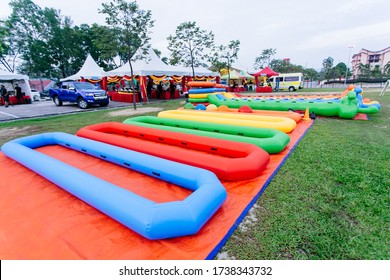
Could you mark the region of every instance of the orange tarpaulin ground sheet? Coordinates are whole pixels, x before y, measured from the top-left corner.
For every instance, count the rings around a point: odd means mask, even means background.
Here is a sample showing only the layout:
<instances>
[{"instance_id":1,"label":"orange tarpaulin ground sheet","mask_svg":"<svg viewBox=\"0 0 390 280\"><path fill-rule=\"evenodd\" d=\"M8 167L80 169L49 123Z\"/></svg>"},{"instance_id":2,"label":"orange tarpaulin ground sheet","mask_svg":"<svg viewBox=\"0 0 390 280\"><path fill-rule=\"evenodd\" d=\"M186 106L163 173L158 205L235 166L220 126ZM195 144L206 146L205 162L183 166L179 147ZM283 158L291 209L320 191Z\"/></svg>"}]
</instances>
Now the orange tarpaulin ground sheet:
<instances>
[{"instance_id":1,"label":"orange tarpaulin ground sheet","mask_svg":"<svg viewBox=\"0 0 390 280\"><path fill-rule=\"evenodd\" d=\"M297 142L305 133L313 122L300 122L291 135L291 142L281 154L271 155L271 161L263 174L255 179L231 182L222 182L228 193L227 199L223 205L198 233L192 236L153 241L144 238L40 176L0 153L0 259L91 259L95 260L104 259L122 260L127 259L155 260L164 259L209 259L214 257L241 220L259 196ZM179 187L115 165L60 146L49 146L38 149L42 152L79 168L98 177L134 192L157 202L180 200L189 195L190 191Z\"/></svg>"}]
</instances>

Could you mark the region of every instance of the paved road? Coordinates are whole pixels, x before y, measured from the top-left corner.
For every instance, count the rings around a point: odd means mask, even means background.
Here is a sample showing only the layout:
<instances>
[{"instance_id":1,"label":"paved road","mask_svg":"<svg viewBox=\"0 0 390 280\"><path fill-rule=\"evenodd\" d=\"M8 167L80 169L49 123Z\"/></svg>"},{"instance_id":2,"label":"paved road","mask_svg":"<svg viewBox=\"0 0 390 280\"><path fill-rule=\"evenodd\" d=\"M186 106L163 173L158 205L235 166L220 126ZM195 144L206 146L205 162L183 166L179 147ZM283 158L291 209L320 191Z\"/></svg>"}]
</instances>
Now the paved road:
<instances>
[{"instance_id":1,"label":"paved road","mask_svg":"<svg viewBox=\"0 0 390 280\"><path fill-rule=\"evenodd\" d=\"M51 100L42 100L40 101L36 101L31 104L25 104L10 106L6 108L4 106L0 106L0 122L29 118L46 116L55 115L67 114L71 113L80 112L100 110L125 107L132 107L133 105L129 103L110 101L110 104L106 107L95 106L85 110L78 108L77 104L66 103L62 106L57 107Z\"/></svg>"}]
</instances>

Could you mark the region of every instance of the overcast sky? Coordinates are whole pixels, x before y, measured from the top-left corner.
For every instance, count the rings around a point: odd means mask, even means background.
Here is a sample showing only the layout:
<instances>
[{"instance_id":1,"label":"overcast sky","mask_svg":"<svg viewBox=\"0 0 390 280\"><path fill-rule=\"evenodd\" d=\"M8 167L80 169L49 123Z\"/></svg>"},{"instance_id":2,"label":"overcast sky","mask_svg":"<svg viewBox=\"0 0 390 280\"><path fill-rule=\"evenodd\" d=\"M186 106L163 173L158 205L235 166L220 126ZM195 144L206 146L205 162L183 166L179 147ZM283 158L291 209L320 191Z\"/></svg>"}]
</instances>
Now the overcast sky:
<instances>
[{"instance_id":1,"label":"overcast sky","mask_svg":"<svg viewBox=\"0 0 390 280\"><path fill-rule=\"evenodd\" d=\"M214 32L216 44L226 44L232 40L240 40L241 44L236 66L244 70L252 70L255 59L264 49L275 48L277 53L273 58L277 59L290 58L291 63L317 69L321 68L323 59L331 56L334 60L334 64L350 61L349 54L351 50L351 55L358 52L363 48L373 51L378 51L390 46L390 0L287 0L271 1L249 0L199 0L195 1L179 0L138 0L140 8L151 10L155 25L152 30L152 47L160 50L164 56L169 56L166 37L174 34L177 26L186 21L196 21L200 28ZM62 14L71 17L75 25L96 23L105 25L105 15L97 13L102 3L110 1L90 0L32 0L41 7L50 7L61 10ZM0 18L4 19L10 14L9 0L0 0ZM352 49L348 47L353 45Z\"/></svg>"}]
</instances>

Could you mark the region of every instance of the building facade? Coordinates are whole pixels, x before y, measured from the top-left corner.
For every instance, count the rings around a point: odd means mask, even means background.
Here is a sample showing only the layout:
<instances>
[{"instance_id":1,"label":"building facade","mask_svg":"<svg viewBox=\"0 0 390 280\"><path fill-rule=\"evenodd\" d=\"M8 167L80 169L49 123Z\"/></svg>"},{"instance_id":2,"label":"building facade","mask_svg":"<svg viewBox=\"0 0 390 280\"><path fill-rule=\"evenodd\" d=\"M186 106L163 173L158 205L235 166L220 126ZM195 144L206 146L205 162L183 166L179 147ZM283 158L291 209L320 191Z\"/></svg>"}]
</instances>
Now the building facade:
<instances>
[{"instance_id":1,"label":"building facade","mask_svg":"<svg viewBox=\"0 0 390 280\"><path fill-rule=\"evenodd\" d=\"M365 49L361 49L359 53L353 55L352 58L351 67L352 77L355 78L359 75L359 65L361 64L365 65L369 65L371 70L373 70L378 65L380 69L382 73L383 73L385 65L390 62L390 47L377 51L372 51Z\"/></svg>"}]
</instances>

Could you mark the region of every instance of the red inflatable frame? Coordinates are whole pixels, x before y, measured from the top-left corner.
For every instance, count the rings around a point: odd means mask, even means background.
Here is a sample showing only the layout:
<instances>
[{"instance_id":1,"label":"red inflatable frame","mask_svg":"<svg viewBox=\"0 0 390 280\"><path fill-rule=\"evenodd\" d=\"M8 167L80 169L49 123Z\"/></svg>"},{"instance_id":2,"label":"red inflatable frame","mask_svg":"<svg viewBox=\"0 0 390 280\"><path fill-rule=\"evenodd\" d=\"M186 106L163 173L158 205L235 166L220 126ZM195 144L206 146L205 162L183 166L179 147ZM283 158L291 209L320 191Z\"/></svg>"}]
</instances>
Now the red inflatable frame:
<instances>
[{"instance_id":1,"label":"red inflatable frame","mask_svg":"<svg viewBox=\"0 0 390 280\"><path fill-rule=\"evenodd\" d=\"M267 152L257 146L251 144L232 141L163 130L113 122L107 122L85 127L79 130L76 135L124 148L178 162L206 169L215 173L220 179L229 181L251 179L261 175L262 171L266 168L270 158Z\"/></svg>"}]
</instances>

